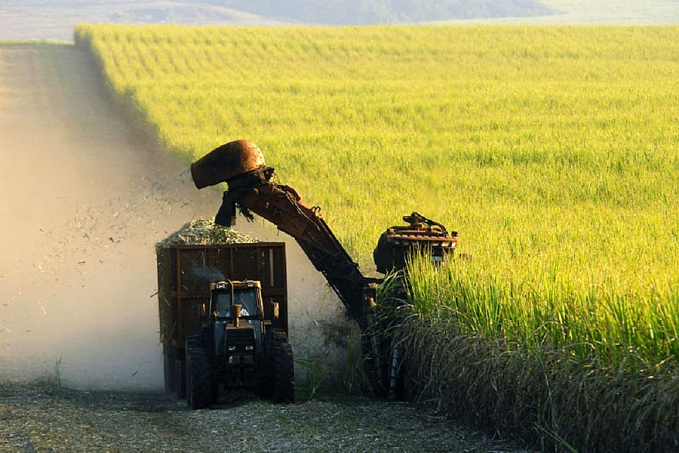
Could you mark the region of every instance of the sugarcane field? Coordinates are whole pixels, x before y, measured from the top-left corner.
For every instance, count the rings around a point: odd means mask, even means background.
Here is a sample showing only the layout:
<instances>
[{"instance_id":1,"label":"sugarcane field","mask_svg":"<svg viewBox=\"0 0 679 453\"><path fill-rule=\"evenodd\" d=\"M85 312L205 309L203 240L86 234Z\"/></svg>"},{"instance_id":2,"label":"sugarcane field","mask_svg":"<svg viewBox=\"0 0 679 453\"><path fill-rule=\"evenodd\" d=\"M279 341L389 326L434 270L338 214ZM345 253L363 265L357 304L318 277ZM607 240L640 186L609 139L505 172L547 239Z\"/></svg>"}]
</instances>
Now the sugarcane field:
<instances>
[{"instance_id":1,"label":"sugarcane field","mask_svg":"<svg viewBox=\"0 0 679 453\"><path fill-rule=\"evenodd\" d=\"M679 106L677 99L679 6L672 0L623 4L614 0L386 1L238 1L27 0L0 5L0 257L0 452L675 452L679 450Z\"/></svg>"}]
</instances>

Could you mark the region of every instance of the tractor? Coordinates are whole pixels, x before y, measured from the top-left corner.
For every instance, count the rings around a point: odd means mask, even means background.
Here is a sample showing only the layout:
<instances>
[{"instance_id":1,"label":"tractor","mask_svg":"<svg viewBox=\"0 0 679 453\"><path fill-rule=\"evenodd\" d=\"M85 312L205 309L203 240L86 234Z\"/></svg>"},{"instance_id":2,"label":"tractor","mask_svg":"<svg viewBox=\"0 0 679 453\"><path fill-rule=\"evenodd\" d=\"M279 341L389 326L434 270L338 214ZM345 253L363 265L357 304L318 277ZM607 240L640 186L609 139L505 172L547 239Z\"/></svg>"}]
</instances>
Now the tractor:
<instances>
[{"instance_id":1,"label":"tractor","mask_svg":"<svg viewBox=\"0 0 679 453\"><path fill-rule=\"evenodd\" d=\"M186 363L186 389L188 404L193 409L207 408L218 402L220 395L239 389L258 393L262 397L281 403L294 402L295 394L293 353L285 331L272 327L272 320L265 318L260 282L252 280L238 281L227 280L211 283L209 302L202 303L200 316L201 326L200 332L187 335L185 347ZM274 320L279 316L278 304L271 301Z\"/></svg>"}]
</instances>

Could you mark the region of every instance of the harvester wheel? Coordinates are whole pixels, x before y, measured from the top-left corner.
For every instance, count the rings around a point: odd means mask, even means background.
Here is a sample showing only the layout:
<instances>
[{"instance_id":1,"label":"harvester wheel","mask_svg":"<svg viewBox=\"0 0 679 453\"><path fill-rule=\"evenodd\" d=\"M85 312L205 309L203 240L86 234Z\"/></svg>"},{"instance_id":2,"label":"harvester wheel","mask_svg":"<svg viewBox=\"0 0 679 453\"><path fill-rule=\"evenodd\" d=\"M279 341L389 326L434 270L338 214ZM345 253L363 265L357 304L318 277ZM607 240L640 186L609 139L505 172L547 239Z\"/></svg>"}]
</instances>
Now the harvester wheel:
<instances>
[{"instance_id":1,"label":"harvester wheel","mask_svg":"<svg viewBox=\"0 0 679 453\"><path fill-rule=\"evenodd\" d=\"M210 372L210 365L206 351L202 344L191 343L187 337L186 348L186 362L187 400L188 404L191 409L199 409L209 407L212 401L212 390Z\"/></svg>"},{"instance_id":2,"label":"harvester wheel","mask_svg":"<svg viewBox=\"0 0 679 453\"><path fill-rule=\"evenodd\" d=\"M293 354L292 349L289 343L281 343L275 346L274 352L273 401L276 403L295 403L294 365Z\"/></svg>"}]
</instances>

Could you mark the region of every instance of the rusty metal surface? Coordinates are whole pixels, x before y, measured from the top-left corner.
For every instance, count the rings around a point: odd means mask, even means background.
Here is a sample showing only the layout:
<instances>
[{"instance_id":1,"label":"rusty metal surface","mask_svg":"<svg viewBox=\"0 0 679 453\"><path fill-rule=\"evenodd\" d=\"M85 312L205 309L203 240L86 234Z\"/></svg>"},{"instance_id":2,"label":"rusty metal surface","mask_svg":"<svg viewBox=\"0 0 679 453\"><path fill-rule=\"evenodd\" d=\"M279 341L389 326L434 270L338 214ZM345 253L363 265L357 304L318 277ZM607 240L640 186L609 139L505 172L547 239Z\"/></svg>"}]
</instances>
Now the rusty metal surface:
<instances>
[{"instance_id":1,"label":"rusty metal surface","mask_svg":"<svg viewBox=\"0 0 679 453\"><path fill-rule=\"evenodd\" d=\"M254 143L244 140L237 140L223 145L213 150L191 165L191 172L194 183L198 189L224 182L234 177L250 171L265 167L266 166L262 152Z\"/></svg>"}]
</instances>

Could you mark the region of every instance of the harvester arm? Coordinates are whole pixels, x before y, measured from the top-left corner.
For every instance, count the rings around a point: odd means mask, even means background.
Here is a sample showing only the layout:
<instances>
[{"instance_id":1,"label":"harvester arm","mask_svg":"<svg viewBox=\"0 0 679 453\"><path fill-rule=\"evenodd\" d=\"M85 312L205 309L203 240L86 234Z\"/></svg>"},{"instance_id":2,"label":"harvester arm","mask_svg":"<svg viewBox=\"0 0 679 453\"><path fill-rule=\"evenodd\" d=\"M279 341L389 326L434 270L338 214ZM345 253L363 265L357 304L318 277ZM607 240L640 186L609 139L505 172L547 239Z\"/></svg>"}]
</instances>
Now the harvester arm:
<instances>
[{"instance_id":1,"label":"harvester arm","mask_svg":"<svg viewBox=\"0 0 679 453\"><path fill-rule=\"evenodd\" d=\"M364 332L370 323L366 321L366 314L369 310L374 291L371 285L373 279L365 278L358 269L358 265L353 261L322 218L318 207L310 207L302 203L299 195L293 188L274 182L274 169L266 166L262 153L254 144L242 140L221 145L190 166L195 185L199 188L224 182L228 183L228 190L224 194L222 205L214 221L229 227L235 217L236 204L246 214L253 212L264 218L295 239L317 270L321 272L347 309L350 317L358 322Z\"/></svg>"},{"instance_id":2,"label":"harvester arm","mask_svg":"<svg viewBox=\"0 0 679 453\"><path fill-rule=\"evenodd\" d=\"M255 170L235 178L229 181L229 190L225 192L221 211L225 211L225 215L219 216L216 221L230 226L232 207L236 204L264 218L295 239L316 269L321 272L347 309L351 318L355 319L362 329L366 327L363 318L370 296L370 279L364 278L357 265L351 258L320 215L320 208L305 205L296 191L290 187L272 182L273 168L267 167L260 170Z\"/></svg>"}]
</instances>

